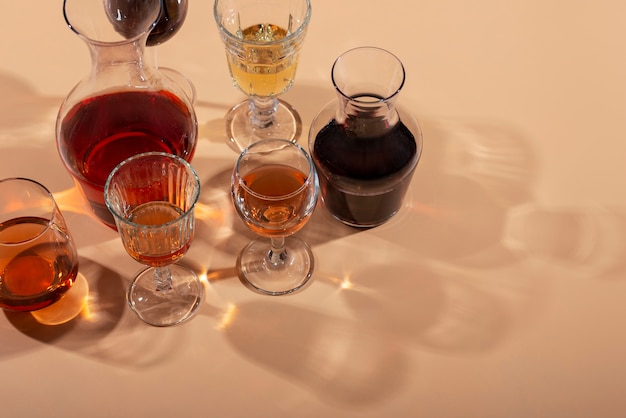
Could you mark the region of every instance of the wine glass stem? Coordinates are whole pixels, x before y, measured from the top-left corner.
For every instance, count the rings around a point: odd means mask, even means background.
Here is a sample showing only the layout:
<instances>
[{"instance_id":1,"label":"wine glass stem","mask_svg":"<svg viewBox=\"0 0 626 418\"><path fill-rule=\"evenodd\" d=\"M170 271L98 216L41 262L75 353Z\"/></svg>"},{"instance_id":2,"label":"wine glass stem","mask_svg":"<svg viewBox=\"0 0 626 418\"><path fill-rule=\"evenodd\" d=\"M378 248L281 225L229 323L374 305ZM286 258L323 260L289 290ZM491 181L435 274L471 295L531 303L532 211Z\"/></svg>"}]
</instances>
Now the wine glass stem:
<instances>
[{"instance_id":1,"label":"wine glass stem","mask_svg":"<svg viewBox=\"0 0 626 418\"><path fill-rule=\"evenodd\" d=\"M258 128L263 129L272 126L274 120L274 116L279 104L278 100L274 97L267 97L253 96L249 101L249 106L250 118L253 128Z\"/></svg>"},{"instance_id":2,"label":"wine glass stem","mask_svg":"<svg viewBox=\"0 0 626 418\"><path fill-rule=\"evenodd\" d=\"M277 268L283 266L287 258L287 253L285 245L285 237L272 237L271 240L271 244L270 249L268 253L268 259L270 266Z\"/></svg>"},{"instance_id":3,"label":"wine glass stem","mask_svg":"<svg viewBox=\"0 0 626 418\"><path fill-rule=\"evenodd\" d=\"M172 289L172 280L171 273L168 267L166 266L164 267L156 267L154 271L154 278L157 291L166 291Z\"/></svg>"}]
</instances>

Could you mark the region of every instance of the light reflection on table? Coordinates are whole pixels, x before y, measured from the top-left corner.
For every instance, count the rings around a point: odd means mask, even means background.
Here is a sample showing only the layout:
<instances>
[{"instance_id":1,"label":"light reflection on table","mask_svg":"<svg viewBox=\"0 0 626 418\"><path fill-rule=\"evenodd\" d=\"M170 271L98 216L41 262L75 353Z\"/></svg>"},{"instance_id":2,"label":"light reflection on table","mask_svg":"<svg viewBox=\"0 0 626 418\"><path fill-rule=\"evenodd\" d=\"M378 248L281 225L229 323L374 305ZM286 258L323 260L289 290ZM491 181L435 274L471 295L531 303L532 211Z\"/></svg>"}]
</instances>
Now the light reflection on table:
<instances>
[{"instance_id":1,"label":"light reflection on table","mask_svg":"<svg viewBox=\"0 0 626 418\"><path fill-rule=\"evenodd\" d=\"M81 278L67 300L76 308L88 286L88 297L80 314L70 308L65 319L50 315L4 312L0 317L0 387L3 417L63 416L308 417L623 417L626 376L624 319L626 315L626 165L626 106L625 3L615 0L600 2L418 2L345 0L341 2L316 2L294 85L284 98L298 109L306 127L333 95L329 69L336 56L355 46L376 45L397 53L408 71L398 103L412 110L423 128L424 150L403 209L390 222L366 231L339 225L321 205L299 235L312 245L317 264L311 285L303 292L283 298L261 297L242 287L234 269L237 253L253 237L237 216L230 200L230 176L236 156L225 140L223 115L241 96L230 82L223 49L211 16L211 1L191 2L187 22L172 41L159 46L159 64L179 70L195 83L200 138L193 162L202 182L196 237L183 261L201 276L206 295L197 315L188 324L159 330L140 323L126 305L125 294L132 276L143 267L127 256L116 232L94 221L56 153L53 127L61 100L89 69L89 52L63 22L60 2L6 2L0 37L0 177L23 176L42 182L53 192L78 246Z\"/></svg>"}]
</instances>

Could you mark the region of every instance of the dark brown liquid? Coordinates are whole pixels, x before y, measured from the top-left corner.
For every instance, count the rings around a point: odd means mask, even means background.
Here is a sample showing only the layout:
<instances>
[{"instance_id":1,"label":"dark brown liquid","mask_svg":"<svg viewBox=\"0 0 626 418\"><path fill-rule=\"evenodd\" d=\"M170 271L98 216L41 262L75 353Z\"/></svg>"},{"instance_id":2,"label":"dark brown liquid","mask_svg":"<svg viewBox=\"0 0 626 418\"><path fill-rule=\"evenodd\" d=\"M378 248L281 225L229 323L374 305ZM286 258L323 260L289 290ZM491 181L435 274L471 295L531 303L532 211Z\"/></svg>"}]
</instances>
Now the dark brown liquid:
<instances>
[{"instance_id":1,"label":"dark brown liquid","mask_svg":"<svg viewBox=\"0 0 626 418\"><path fill-rule=\"evenodd\" d=\"M110 17L110 21L118 33L127 38L131 38L139 35L138 28L142 27L146 22L145 21L153 12L154 8L158 7L159 3L152 0L136 0L130 2L126 0L107 0L106 7ZM162 0L161 10L156 24L150 33L147 40L147 46L152 46L160 44L168 40L177 33L186 18L188 6L188 0Z\"/></svg>"},{"instance_id":2,"label":"dark brown liquid","mask_svg":"<svg viewBox=\"0 0 626 418\"><path fill-rule=\"evenodd\" d=\"M312 152L312 157L319 175L320 188L325 206L336 217L349 225L367 227L378 225L386 221L399 210L409 185L418 157L415 137L403 123L399 122L390 130L379 136L363 138L350 133L343 126L333 120L317 134Z\"/></svg>"},{"instance_id":3,"label":"dark brown liquid","mask_svg":"<svg viewBox=\"0 0 626 418\"><path fill-rule=\"evenodd\" d=\"M164 0L160 16L154 28L149 34L147 42L147 46L152 46L160 44L168 40L176 34L182 25L187 15L188 4L188 0Z\"/></svg>"}]
</instances>

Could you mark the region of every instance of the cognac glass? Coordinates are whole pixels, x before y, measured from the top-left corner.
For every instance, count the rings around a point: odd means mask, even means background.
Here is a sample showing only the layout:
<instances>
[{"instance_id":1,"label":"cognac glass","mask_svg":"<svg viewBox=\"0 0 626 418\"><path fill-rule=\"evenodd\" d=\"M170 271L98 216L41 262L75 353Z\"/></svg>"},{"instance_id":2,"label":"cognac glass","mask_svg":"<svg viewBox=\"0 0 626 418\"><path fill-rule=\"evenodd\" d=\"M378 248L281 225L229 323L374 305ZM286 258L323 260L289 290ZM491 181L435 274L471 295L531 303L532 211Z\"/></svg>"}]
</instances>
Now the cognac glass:
<instances>
[{"instance_id":1,"label":"cognac glass","mask_svg":"<svg viewBox=\"0 0 626 418\"><path fill-rule=\"evenodd\" d=\"M230 109L226 116L226 131L230 142L239 152L256 141L267 139L285 139L296 142L302 131L302 121L297 111L289 104L276 98L291 87L294 81L300 51L304 40L311 14L310 0L216 0L214 4L214 14L219 30L221 38L225 45L228 66L234 83L249 98Z\"/></svg>"},{"instance_id":2,"label":"cognac glass","mask_svg":"<svg viewBox=\"0 0 626 418\"><path fill-rule=\"evenodd\" d=\"M288 140L264 140L253 144L244 150L239 156L232 175L232 198L238 214L249 229L262 237L252 241L242 250L237 259L237 269L240 281L250 289L259 293L270 295L282 295L294 292L306 285L313 273L314 259L311 249L305 242L292 236L305 225L313 213L318 198L318 180L311 158L302 147Z\"/></svg>"},{"instance_id":3,"label":"cognac glass","mask_svg":"<svg viewBox=\"0 0 626 418\"><path fill-rule=\"evenodd\" d=\"M401 61L393 54L383 49L374 47L358 47L345 52L333 64L331 75L337 98L326 105L312 121L309 131L309 147L320 181L321 199L325 206L335 218L347 225L360 228L370 228L383 224L394 216L402 206L422 151L422 132L417 120L402 107L397 104L398 97L405 82L405 70Z\"/></svg>"},{"instance_id":4,"label":"cognac glass","mask_svg":"<svg viewBox=\"0 0 626 418\"><path fill-rule=\"evenodd\" d=\"M79 260L76 249L63 217L51 193L41 184L32 180L21 178L0 179L0 256L0 308L15 311L34 311L50 305L60 299L73 284L77 278Z\"/></svg>"},{"instance_id":5,"label":"cognac glass","mask_svg":"<svg viewBox=\"0 0 626 418\"><path fill-rule=\"evenodd\" d=\"M149 152L130 157L121 163L112 171L105 185L105 201L115 220L124 247L133 259L150 267L137 274L128 290L127 299L130 307L142 321L155 326L168 326L180 323L191 317L199 306L203 295L203 287L194 271L175 262L183 257L191 244L194 234L194 209L199 197L200 183L197 174L188 162L174 155L160 152Z\"/></svg>"}]
</instances>

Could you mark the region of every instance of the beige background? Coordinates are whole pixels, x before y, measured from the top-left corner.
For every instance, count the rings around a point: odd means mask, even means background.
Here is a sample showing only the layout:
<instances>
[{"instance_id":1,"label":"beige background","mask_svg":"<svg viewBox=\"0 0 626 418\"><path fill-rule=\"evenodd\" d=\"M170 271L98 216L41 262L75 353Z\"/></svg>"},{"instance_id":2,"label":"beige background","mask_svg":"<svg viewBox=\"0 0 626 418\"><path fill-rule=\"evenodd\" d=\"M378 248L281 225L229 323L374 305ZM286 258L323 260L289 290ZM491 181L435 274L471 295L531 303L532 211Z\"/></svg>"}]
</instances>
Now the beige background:
<instances>
[{"instance_id":1,"label":"beige background","mask_svg":"<svg viewBox=\"0 0 626 418\"><path fill-rule=\"evenodd\" d=\"M188 18L179 35L157 49L159 63L185 73L196 85L200 137L194 164L204 182L197 239L185 260L205 272L206 297L197 318L181 326L164 330L143 326L125 306L124 292L131 276L140 268L124 251L116 234L85 215L55 150L54 123L61 100L89 70L88 48L64 24L60 0L4 2L0 40L0 177L27 176L43 182L56 194L80 249L81 270L89 287L88 307L74 320L61 326L43 326L30 315L0 314L0 413L3 417L240 416L285 417L622 417L626 412L626 260L626 4L622 1L433 1L313 0L313 16L293 88L284 97L300 111L306 127L325 103L333 98L329 69L337 55L354 46L373 45L393 51L405 64L408 79L399 101L422 122L425 148L404 209L383 227L358 232L332 222L322 206L300 235L311 243L318 261L313 284L302 293L284 298L265 298L245 290L232 273L237 252L251 237L232 210L228 193L230 170L236 157L221 133L223 113L243 97L231 84L209 0L191 0Z\"/></svg>"}]
</instances>

